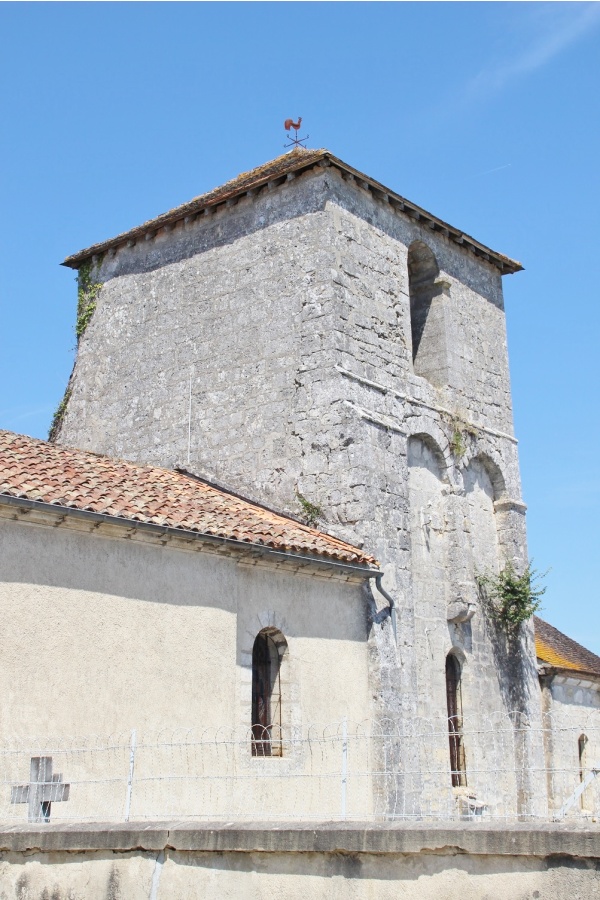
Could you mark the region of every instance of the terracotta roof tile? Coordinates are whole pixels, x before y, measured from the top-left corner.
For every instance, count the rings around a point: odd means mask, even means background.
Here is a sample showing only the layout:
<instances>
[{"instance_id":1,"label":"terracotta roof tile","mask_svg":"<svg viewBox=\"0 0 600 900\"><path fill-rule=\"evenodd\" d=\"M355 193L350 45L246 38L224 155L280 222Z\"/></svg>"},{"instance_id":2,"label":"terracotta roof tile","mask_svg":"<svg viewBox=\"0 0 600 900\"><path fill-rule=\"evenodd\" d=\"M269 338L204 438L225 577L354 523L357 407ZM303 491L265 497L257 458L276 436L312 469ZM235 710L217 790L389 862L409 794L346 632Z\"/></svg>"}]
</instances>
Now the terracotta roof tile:
<instances>
[{"instance_id":1,"label":"terracotta roof tile","mask_svg":"<svg viewBox=\"0 0 600 900\"><path fill-rule=\"evenodd\" d=\"M296 553L312 555L360 566L373 566L377 564L374 558L349 544L182 473L151 466L144 466L50 443L0 430L0 494L53 504L62 507L99 512L107 515L261 545Z\"/></svg>"},{"instance_id":2,"label":"terracotta roof tile","mask_svg":"<svg viewBox=\"0 0 600 900\"><path fill-rule=\"evenodd\" d=\"M557 629L535 615L534 618L536 654L541 661L553 667L588 674L600 675L600 658L596 655L565 635Z\"/></svg>"}]
</instances>

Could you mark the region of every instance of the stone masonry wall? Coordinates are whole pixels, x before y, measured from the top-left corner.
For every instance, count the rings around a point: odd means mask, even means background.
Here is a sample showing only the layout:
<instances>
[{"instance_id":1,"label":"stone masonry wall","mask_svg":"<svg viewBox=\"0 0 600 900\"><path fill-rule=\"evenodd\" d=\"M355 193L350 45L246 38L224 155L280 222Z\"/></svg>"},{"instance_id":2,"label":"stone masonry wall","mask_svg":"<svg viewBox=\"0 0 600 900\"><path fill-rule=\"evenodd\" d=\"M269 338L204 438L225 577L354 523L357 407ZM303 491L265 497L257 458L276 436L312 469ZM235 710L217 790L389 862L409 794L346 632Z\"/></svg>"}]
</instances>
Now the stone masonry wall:
<instances>
[{"instance_id":1,"label":"stone masonry wall","mask_svg":"<svg viewBox=\"0 0 600 900\"><path fill-rule=\"evenodd\" d=\"M414 578L414 553L421 540L409 491L408 443L411 436L423 438L438 457L444 496L443 525L449 558L439 590L454 612L478 601L474 574L511 558L520 566L526 559L525 527L512 418L501 283L497 269L390 206L332 168L318 168L287 183L135 245L103 259L98 278L104 283L93 319L81 343L72 381L72 394L58 440L64 443L170 467L177 463L284 510L300 513L296 491L323 509L323 528L377 554L385 571L384 583L400 610L397 648L380 598L369 598L373 625L370 642L374 712L406 722L445 722L444 667L446 653L454 646L464 657L464 694L469 718L489 722L516 712L523 723L541 723L532 634L525 628L518 663L478 608L471 621L450 622L441 601L433 615L425 615ZM434 252L440 272L435 285L438 325L447 383L437 387L413 373L408 278L408 249L417 240ZM482 555L477 545L482 518L485 533L497 537L497 552ZM521 804L540 787L520 785ZM541 747L528 747L528 759L540 761ZM188 416L191 378L191 424L188 462Z\"/></svg>"},{"instance_id":2,"label":"stone masonry wall","mask_svg":"<svg viewBox=\"0 0 600 900\"><path fill-rule=\"evenodd\" d=\"M191 468L285 508L295 505L294 486L300 470L300 448L294 430L294 396L298 389L296 376L320 348L308 334L301 344L304 319L320 317L334 293L328 266L330 254L322 235L327 232L323 180L308 176L298 192L281 189L239 203L236 207L125 250L104 261L98 278L104 283L96 311L79 349L70 401L60 437L62 442L142 461L166 465L187 464L189 383L192 378ZM281 459L281 472L273 472L272 459Z\"/></svg>"}]
</instances>

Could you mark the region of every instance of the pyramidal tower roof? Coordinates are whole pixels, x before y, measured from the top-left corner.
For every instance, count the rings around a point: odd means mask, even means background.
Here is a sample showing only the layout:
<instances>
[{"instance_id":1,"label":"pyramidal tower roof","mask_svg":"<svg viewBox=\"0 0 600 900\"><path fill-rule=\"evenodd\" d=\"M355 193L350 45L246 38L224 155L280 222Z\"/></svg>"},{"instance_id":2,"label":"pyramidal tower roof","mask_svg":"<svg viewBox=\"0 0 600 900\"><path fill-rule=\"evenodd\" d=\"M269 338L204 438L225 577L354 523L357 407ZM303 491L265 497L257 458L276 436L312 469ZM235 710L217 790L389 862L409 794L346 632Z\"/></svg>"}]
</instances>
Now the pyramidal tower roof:
<instances>
[{"instance_id":1,"label":"pyramidal tower roof","mask_svg":"<svg viewBox=\"0 0 600 900\"><path fill-rule=\"evenodd\" d=\"M317 166L337 168L346 180L355 180L359 186L373 193L375 197L391 204L395 209L464 247L464 249L485 260L500 270L501 274L511 274L524 268L520 263L493 250L435 216L363 173L355 169L332 154L326 149L314 149L296 148L282 156L244 173L216 188L110 239L95 244L67 257L62 264L75 269L94 257L133 243L165 227L174 225L181 220L191 221L203 212L225 204L234 205L237 198L256 192L266 185L274 186Z\"/></svg>"}]
</instances>

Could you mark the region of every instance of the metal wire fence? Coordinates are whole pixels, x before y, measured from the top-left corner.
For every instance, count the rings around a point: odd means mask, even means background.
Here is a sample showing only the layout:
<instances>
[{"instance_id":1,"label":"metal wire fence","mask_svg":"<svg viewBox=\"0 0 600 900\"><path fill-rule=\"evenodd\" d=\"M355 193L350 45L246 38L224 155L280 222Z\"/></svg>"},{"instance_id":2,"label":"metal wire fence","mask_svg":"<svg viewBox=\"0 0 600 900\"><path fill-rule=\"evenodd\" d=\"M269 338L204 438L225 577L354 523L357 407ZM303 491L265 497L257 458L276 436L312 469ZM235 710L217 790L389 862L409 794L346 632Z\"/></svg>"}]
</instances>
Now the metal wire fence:
<instances>
[{"instance_id":1,"label":"metal wire fence","mask_svg":"<svg viewBox=\"0 0 600 900\"><path fill-rule=\"evenodd\" d=\"M600 729L592 723L570 727L529 728L507 719L477 729L451 722L408 728L406 724L390 721L312 725L290 733L222 728L207 730L183 729L144 734L133 731L108 737L24 741L0 748L0 818L3 822L116 821L159 819L236 820L315 820L360 819L454 820L594 818L600 814ZM461 769L451 769L461 759Z\"/></svg>"}]
</instances>

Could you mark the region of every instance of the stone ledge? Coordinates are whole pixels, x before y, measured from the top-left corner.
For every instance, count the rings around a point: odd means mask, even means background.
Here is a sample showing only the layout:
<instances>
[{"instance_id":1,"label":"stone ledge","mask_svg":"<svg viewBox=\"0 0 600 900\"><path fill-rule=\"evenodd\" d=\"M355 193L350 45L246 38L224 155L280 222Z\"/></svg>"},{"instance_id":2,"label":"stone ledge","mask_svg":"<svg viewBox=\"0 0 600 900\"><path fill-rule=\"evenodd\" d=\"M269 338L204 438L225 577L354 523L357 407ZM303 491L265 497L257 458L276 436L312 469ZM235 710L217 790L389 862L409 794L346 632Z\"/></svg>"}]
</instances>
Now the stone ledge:
<instances>
[{"instance_id":1,"label":"stone ledge","mask_svg":"<svg viewBox=\"0 0 600 900\"><path fill-rule=\"evenodd\" d=\"M380 854L449 853L479 855L522 856L544 858L557 855L565 857L600 858L600 826L584 826L569 823L551 824L465 824L461 826L438 824L351 822L270 823L250 822L246 823L184 822L171 821L142 823L92 823L0 826L0 851L19 852L38 850L45 852L67 851L71 852L111 850L120 852L169 849L194 852L357 853Z\"/></svg>"}]
</instances>

